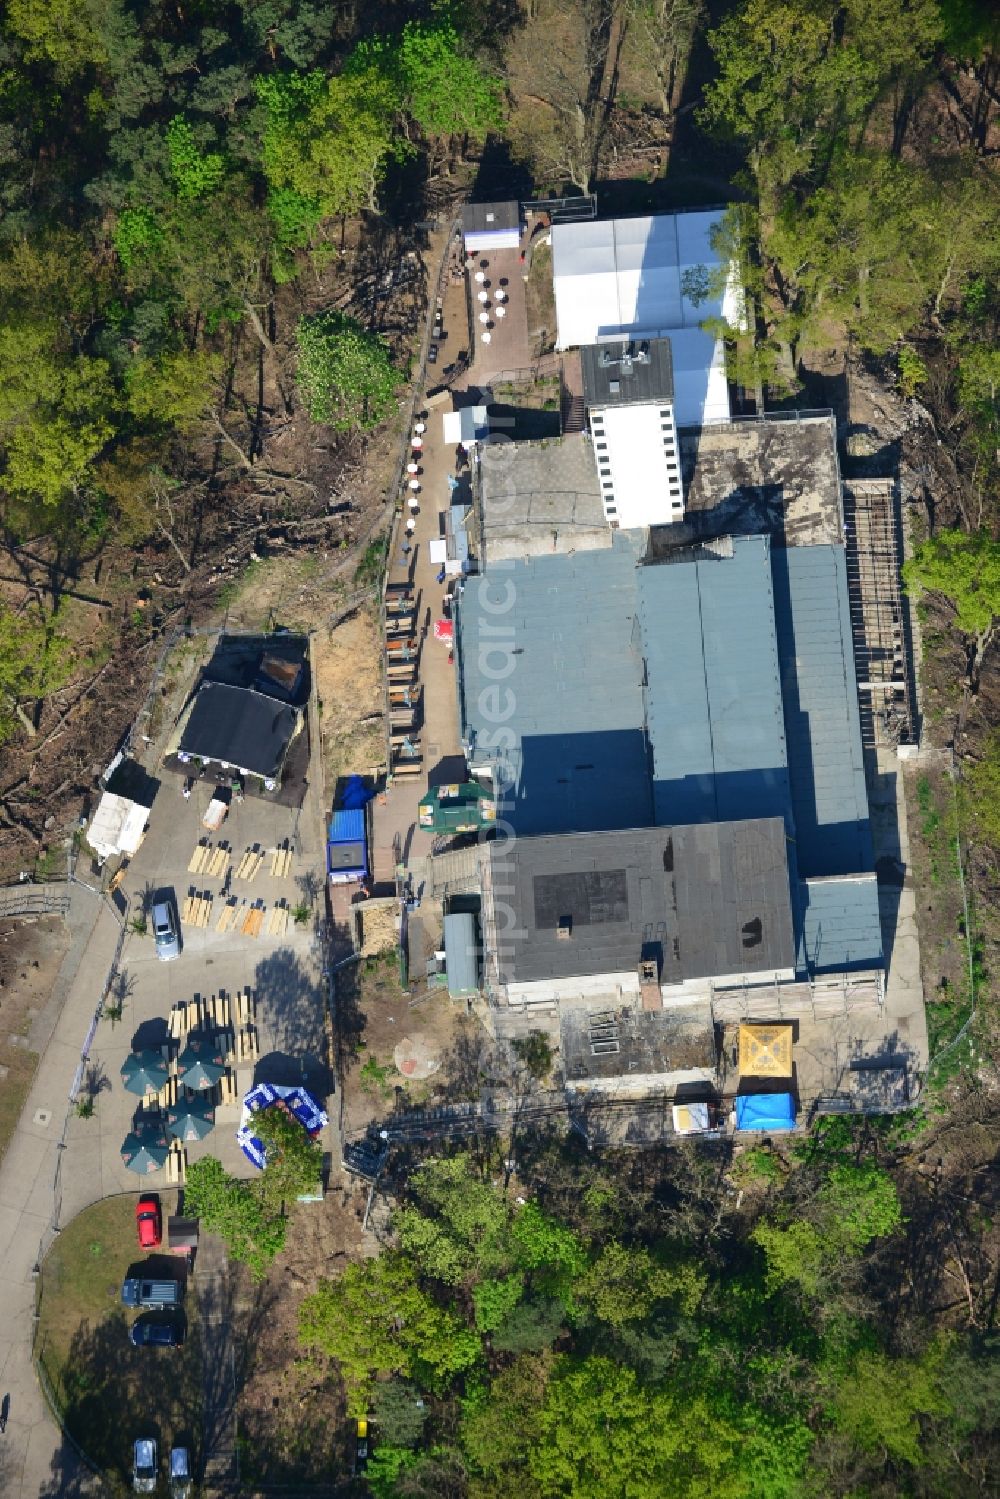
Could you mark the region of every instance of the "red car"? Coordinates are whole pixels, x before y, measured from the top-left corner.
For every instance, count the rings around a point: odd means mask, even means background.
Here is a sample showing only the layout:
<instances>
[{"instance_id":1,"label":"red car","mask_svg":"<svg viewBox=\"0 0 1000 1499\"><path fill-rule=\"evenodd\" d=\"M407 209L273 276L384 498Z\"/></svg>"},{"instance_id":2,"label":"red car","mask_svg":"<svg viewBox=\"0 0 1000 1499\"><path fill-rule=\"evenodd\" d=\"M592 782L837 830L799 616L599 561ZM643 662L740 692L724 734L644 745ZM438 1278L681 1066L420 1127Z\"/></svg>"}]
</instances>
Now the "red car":
<instances>
[{"instance_id":1,"label":"red car","mask_svg":"<svg viewBox=\"0 0 1000 1499\"><path fill-rule=\"evenodd\" d=\"M142 1197L136 1205L136 1222L138 1242L142 1249L157 1249L162 1243L162 1219L159 1201L154 1197Z\"/></svg>"}]
</instances>

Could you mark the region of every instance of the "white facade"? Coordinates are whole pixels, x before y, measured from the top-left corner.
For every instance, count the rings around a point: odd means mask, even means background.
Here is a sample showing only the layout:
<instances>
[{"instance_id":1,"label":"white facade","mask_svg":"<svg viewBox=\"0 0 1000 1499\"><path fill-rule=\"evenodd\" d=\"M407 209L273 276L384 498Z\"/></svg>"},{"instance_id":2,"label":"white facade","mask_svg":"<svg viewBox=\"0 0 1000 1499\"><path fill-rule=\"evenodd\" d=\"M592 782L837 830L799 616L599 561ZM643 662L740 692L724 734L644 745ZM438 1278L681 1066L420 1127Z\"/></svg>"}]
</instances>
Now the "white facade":
<instances>
[{"instance_id":1,"label":"white facade","mask_svg":"<svg viewBox=\"0 0 1000 1499\"><path fill-rule=\"evenodd\" d=\"M671 523L683 519L684 509L679 451L673 405L666 401L660 403L595 407L588 414L606 519L624 530Z\"/></svg>"},{"instance_id":2,"label":"white facade","mask_svg":"<svg viewBox=\"0 0 1000 1499\"><path fill-rule=\"evenodd\" d=\"M564 350L622 336L635 338L670 337L675 375L674 419L680 428L730 419L723 341L702 329L703 320L719 316L736 325L741 319L742 298L734 270L721 292L708 284L722 264L710 241L720 213L688 212L638 218L552 225L553 278L558 330L557 347Z\"/></svg>"}]
</instances>

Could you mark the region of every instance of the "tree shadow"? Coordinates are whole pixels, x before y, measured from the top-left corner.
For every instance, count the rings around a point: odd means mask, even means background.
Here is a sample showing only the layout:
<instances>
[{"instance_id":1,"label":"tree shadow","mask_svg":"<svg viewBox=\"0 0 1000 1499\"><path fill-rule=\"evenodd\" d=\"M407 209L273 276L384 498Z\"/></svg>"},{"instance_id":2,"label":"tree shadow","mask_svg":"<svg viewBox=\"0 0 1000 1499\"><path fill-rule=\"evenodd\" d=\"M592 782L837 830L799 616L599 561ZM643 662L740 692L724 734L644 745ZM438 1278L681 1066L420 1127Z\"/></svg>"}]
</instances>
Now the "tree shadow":
<instances>
[{"instance_id":1,"label":"tree shadow","mask_svg":"<svg viewBox=\"0 0 1000 1499\"><path fill-rule=\"evenodd\" d=\"M81 1323L74 1335L60 1374L57 1395L61 1402L65 1428L99 1470L122 1483L130 1482L133 1442L140 1437L153 1437L159 1445L161 1463L182 1432L192 1448L196 1465L200 1454L202 1424L201 1337L197 1319L191 1319L186 1344L176 1349L133 1348L129 1342L125 1317L120 1311L99 1324ZM42 1492L54 1496L73 1492L75 1464L62 1452L56 1457L52 1487Z\"/></svg>"},{"instance_id":2,"label":"tree shadow","mask_svg":"<svg viewBox=\"0 0 1000 1499\"><path fill-rule=\"evenodd\" d=\"M296 1082L301 1082L305 1072L327 1095L332 1084L328 1054L325 982L320 975L307 969L291 948L279 948L256 966L254 981L261 1052L294 1069ZM264 1075L258 1062L257 1072Z\"/></svg>"}]
</instances>

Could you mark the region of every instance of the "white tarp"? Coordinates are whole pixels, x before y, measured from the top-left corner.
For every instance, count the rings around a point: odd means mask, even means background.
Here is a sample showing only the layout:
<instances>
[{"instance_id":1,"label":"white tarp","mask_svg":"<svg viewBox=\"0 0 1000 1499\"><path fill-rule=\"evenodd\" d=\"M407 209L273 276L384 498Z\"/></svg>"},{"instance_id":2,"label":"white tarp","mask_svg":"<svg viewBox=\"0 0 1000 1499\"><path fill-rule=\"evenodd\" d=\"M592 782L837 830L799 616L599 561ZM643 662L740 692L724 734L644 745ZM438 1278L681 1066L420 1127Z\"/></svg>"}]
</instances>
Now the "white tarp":
<instances>
[{"instance_id":1,"label":"white tarp","mask_svg":"<svg viewBox=\"0 0 1000 1499\"><path fill-rule=\"evenodd\" d=\"M723 317L733 325L740 320L741 297L735 273L721 292L706 285L722 262L711 244L711 231L721 215L709 212L686 212L625 219L552 225L553 278L560 349L583 346L621 335L670 338L673 350L676 425L694 426L730 418L722 341L702 331L700 324L709 317Z\"/></svg>"},{"instance_id":2,"label":"white tarp","mask_svg":"<svg viewBox=\"0 0 1000 1499\"><path fill-rule=\"evenodd\" d=\"M105 791L88 831L87 841L101 860L120 854L133 855L140 846L149 816L149 809L122 796Z\"/></svg>"}]
</instances>

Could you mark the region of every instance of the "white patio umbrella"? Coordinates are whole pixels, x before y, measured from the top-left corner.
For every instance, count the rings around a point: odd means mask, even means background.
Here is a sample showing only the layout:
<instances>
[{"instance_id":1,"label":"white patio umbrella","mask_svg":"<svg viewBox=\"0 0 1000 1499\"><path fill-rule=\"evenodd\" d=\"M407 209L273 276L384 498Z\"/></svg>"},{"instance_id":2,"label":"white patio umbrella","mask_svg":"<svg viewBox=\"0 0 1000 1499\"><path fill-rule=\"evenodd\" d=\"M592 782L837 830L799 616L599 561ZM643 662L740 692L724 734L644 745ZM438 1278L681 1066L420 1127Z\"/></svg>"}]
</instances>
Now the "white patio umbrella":
<instances>
[{"instance_id":1,"label":"white patio umbrella","mask_svg":"<svg viewBox=\"0 0 1000 1499\"><path fill-rule=\"evenodd\" d=\"M476 282L482 284L485 280L485 274L482 270L475 272L475 278Z\"/></svg>"},{"instance_id":2,"label":"white patio umbrella","mask_svg":"<svg viewBox=\"0 0 1000 1499\"><path fill-rule=\"evenodd\" d=\"M506 309L502 306L498 306L495 310L496 316L497 318L501 318L505 317L506 313Z\"/></svg>"},{"instance_id":3,"label":"white patio umbrella","mask_svg":"<svg viewBox=\"0 0 1000 1499\"><path fill-rule=\"evenodd\" d=\"M484 331L481 336L482 342L485 344L489 344L491 341L491 333L487 331Z\"/></svg>"},{"instance_id":4,"label":"white patio umbrella","mask_svg":"<svg viewBox=\"0 0 1000 1499\"><path fill-rule=\"evenodd\" d=\"M422 435L426 429L426 423L419 421L415 424L414 431L418 436Z\"/></svg>"},{"instance_id":5,"label":"white patio umbrella","mask_svg":"<svg viewBox=\"0 0 1000 1499\"><path fill-rule=\"evenodd\" d=\"M421 486L417 479L411 479L409 482L409 487L411 491L418 492Z\"/></svg>"},{"instance_id":6,"label":"white patio umbrella","mask_svg":"<svg viewBox=\"0 0 1000 1499\"><path fill-rule=\"evenodd\" d=\"M407 464L407 472L412 475L419 473L419 465L415 462L411 462Z\"/></svg>"},{"instance_id":7,"label":"white patio umbrella","mask_svg":"<svg viewBox=\"0 0 1000 1499\"><path fill-rule=\"evenodd\" d=\"M483 324L487 324L489 321L489 312L484 311L479 314L479 321Z\"/></svg>"}]
</instances>

